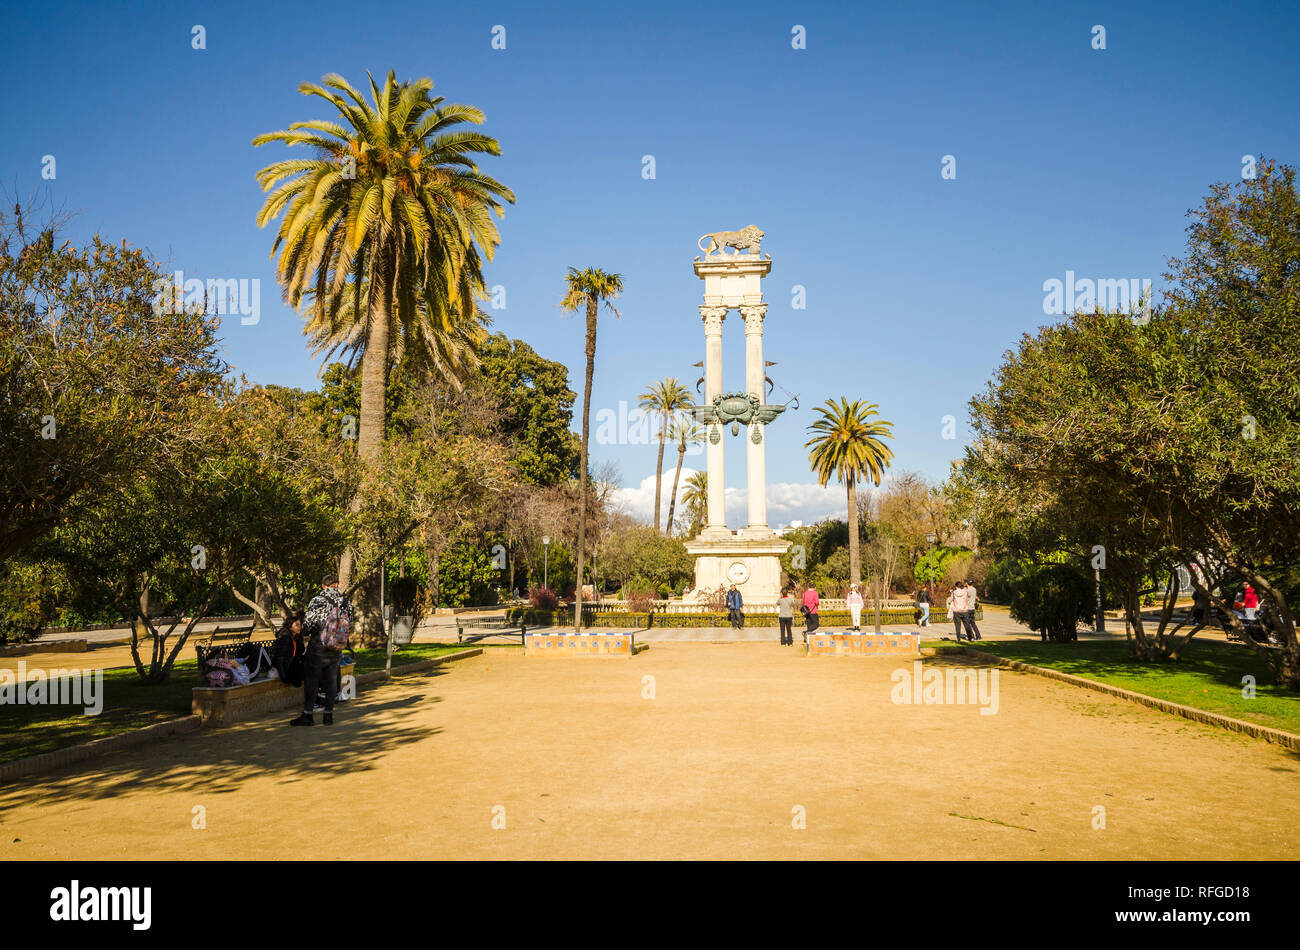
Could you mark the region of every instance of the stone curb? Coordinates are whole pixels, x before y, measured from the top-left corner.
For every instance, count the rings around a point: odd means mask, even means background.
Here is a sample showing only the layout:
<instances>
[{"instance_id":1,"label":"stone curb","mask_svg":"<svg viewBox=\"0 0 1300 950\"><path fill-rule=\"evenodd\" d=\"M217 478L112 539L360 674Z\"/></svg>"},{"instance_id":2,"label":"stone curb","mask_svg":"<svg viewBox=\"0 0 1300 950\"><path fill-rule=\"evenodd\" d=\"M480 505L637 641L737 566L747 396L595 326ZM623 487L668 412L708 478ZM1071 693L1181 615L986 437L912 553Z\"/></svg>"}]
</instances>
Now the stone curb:
<instances>
[{"instance_id":1,"label":"stone curb","mask_svg":"<svg viewBox=\"0 0 1300 950\"><path fill-rule=\"evenodd\" d=\"M88 644L85 639L69 640L47 641L43 643L36 641L30 641L24 644L0 646L0 658L9 657L18 657L41 653L87 652Z\"/></svg>"},{"instance_id":2,"label":"stone curb","mask_svg":"<svg viewBox=\"0 0 1300 950\"><path fill-rule=\"evenodd\" d=\"M101 757L109 753L143 744L156 739L196 731L202 726L198 716L185 716L111 736L104 737L80 744L0 764L0 784L5 784L19 778L42 774L71 764Z\"/></svg>"},{"instance_id":3,"label":"stone curb","mask_svg":"<svg viewBox=\"0 0 1300 950\"><path fill-rule=\"evenodd\" d=\"M1156 709L1163 712L1262 739L1295 751L1300 751L1300 735L1295 734L1146 695L1082 677L1001 657L965 647L960 647L962 653L1012 669L1039 675L1107 694Z\"/></svg>"},{"instance_id":4,"label":"stone curb","mask_svg":"<svg viewBox=\"0 0 1300 950\"><path fill-rule=\"evenodd\" d=\"M100 757L112 752L143 744L156 739L197 731L201 728L201 719L196 714L158 723L116 735L0 764L0 786L15 779L43 774L65 766ZM482 647L394 667L392 673L396 675L431 669L446 663L469 658L483 653ZM358 685L384 681L383 670L356 676Z\"/></svg>"}]
</instances>

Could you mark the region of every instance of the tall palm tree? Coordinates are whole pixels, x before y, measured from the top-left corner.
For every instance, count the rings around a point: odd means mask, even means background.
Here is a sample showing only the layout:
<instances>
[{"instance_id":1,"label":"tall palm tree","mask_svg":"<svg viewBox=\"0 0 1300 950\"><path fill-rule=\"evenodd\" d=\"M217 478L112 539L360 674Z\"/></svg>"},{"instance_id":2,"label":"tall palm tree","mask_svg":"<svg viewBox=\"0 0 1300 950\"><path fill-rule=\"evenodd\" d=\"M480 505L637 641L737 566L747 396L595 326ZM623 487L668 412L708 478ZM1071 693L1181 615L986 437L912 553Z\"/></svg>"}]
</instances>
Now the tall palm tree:
<instances>
[{"instance_id":1,"label":"tall palm tree","mask_svg":"<svg viewBox=\"0 0 1300 950\"><path fill-rule=\"evenodd\" d=\"M846 484L848 511L850 572L852 584L861 584L858 513L855 483L860 479L879 485L892 458L892 451L880 440L892 437L892 423L878 418L877 405L858 401L850 402L842 396L838 405L832 398L816 410L822 416L808 427L815 435L804 446L811 449L809 459L820 486L824 486L834 477Z\"/></svg>"},{"instance_id":2,"label":"tall palm tree","mask_svg":"<svg viewBox=\"0 0 1300 950\"><path fill-rule=\"evenodd\" d=\"M639 398L639 405L645 412L657 412L660 416L659 445L656 472L656 484L654 508L654 526L656 531L660 531L662 468L665 444L670 421L673 414L691 404L692 400L689 391L674 377L669 377L652 384Z\"/></svg>"},{"instance_id":3,"label":"tall palm tree","mask_svg":"<svg viewBox=\"0 0 1300 950\"><path fill-rule=\"evenodd\" d=\"M313 156L276 162L258 172L258 181L269 194L256 219L260 228L284 213L272 250L286 301L309 317L306 331L317 352L342 350L361 363L360 422L357 445L362 461L373 464L384 440L388 369L399 360L417 374L443 373L453 381L471 362L487 319L477 304L484 296L480 251L489 261L501 239L491 214L503 214L502 201L514 202L514 193L480 171L473 158L479 154L500 155L497 140L459 126L484 122L480 109L431 96L431 79L399 83L390 69L381 90L369 74L370 103L342 77L331 73L320 84L301 83L299 92L327 100L342 120L310 120L253 139L254 146L276 142L313 149ZM341 587L350 585L354 555L349 549L340 562Z\"/></svg>"},{"instance_id":4,"label":"tall palm tree","mask_svg":"<svg viewBox=\"0 0 1300 950\"><path fill-rule=\"evenodd\" d=\"M689 416L675 414L669 427L668 436L677 446L678 457L665 527L666 533L671 534L677 498L678 485L685 455L689 445L701 442L703 438L703 431Z\"/></svg>"},{"instance_id":5,"label":"tall palm tree","mask_svg":"<svg viewBox=\"0 0 1300 950\"><path fill-rule=\"evenodd\" d=\"M381 90L369 74L370 103L342 77L331 73L320 84L301 83L299 92L324 99L337 109L342 121L316 120L292 123L287 130L256 136L254 146L277 142L310 147L314 156L276 162L258 172L258 181L269 194L256 219L260 227L284 213L271 253L279 252L277 275L289 304L308 311L308 331L318 350L342 350L361 360L361 402L357 450L364 461L373 462L384 439L386 385L389 368L400 356L415 372L443 372L455 378L482 337L486 318L477 305L484 295L480 253L490 261L500 238L491 213L503 214L502 201L514 202L513 192L480 171L473 158L479 154L500 155L497 140L457 126L484 122L480 109L431 96L433 84L427 77L399 84L390 70Z\"/></svg>"},{"instance_id":6,"label":"tall palm tree","mask_svg":"<svg viewBox=\"0 0 1300 950\"><path fill-rule=\"evenodd\" d=\"M683 496L683 505L690 522L688 530L688 537L694 537L698 535L706 520L707 514L708 479L707 471L702 470L694 473L687 479Z\"/></svg>"},{"instance_id":7,"label":"tall palm tree","mask_svg":"<svg viewBox=\"0 0 1300 950\"><path fill-rule=\"evenodd\" d=\"M581 270L570 267L566 276L567 291L560 304L563 311L574 312L585 307L586 315L586 360L580 456L580 469L578 535L576 558L577 574L575 605L575 633L580 632L584 559L586 534L590 406L596 345L597 313L602 302L615 316L620 315L610 301L624 290L622 275L608 273L592 267Z\"/></svg>"}]
</instances>

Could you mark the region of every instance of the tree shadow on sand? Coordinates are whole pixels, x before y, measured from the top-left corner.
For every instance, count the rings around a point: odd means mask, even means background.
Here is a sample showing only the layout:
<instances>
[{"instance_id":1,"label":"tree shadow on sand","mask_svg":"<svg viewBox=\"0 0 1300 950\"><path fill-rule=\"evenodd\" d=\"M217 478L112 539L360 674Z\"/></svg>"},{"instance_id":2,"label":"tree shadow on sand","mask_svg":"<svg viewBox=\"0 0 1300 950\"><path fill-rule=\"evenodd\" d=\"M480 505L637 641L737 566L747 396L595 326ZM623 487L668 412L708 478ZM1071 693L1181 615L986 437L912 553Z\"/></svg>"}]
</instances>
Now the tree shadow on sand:
<instances>
[{"instance_id":1,"label":"tree shadow on sand","mask_svg":"<svg viewBox=\"0 0 1300 950\"><path fill-rule=\"evenodd\" d=\"M371 770L388 751L442 734L442 728L416 724L413 719L442 697L430 695L410 695L385 698L382 692L371 689L360 692L357 698L336 708L334 725L324 726L319 713L314 727L291 728L286 723L299 712L295 707L230 727L205 729L72 765L49 774L16 780L18 784L0 787L0 812L25 805L109 799L147 787L153 793L183 792L222 793L238 791L246 780L270 775L283 785L350 772ZM417 686L418 677L405 677L393 685ZM445 671L434 669L428 675L445 675Z\"/></svg>"}]
</instances>

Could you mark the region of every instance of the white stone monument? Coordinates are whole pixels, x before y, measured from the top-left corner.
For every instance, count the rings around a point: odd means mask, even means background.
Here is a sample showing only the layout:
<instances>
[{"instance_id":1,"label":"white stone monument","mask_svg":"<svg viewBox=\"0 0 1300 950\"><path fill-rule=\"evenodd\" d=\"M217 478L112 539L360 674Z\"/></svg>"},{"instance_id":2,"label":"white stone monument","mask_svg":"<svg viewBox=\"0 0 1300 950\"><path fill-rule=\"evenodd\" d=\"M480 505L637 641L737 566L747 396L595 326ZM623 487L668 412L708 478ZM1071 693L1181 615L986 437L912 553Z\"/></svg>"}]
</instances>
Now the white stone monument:
<instances>
[{"instance_id":1,"label":"white stone monument","mask_svg":"<svg viewBox=\"0 0 1300 950\"><path fill-rule=\"evenodd\" d=\"M787 407L767 405L762 340L766 309L760 280L770 272L772 258L759 256L763 232L752 226L737 232L719 232L701 237L699 245L705 256L694 260L694 271L705 283L701 313L705 331L706 351L704 370L705 404L690 411L705 428L707 471L707 521L699 536L685 545L695 559L695 597L702 598L709 592L735 583L746 605L775 603L780 593L781 557L791 544L773 533L766 516L765 427ZM727 428L736 436L743 428L746 433L748 524L735 534L726 526L724 444ZM722 331L727 312L735 308L744 320L746 339L746 391L724 394L722 387Z\"/></svg>"}]
</instances>

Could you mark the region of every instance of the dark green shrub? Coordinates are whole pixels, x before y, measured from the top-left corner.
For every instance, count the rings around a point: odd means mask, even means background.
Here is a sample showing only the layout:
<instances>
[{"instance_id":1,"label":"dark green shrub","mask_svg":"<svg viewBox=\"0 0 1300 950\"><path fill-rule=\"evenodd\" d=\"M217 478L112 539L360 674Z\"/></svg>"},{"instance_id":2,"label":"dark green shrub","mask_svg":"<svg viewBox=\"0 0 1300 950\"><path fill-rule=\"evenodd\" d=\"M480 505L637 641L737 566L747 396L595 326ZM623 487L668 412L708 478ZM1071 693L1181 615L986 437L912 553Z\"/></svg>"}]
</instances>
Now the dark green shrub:
<instances>
[{"instance_id":1,"label":"dark green shrub","mask_svg":"<svg viewBox=\"0 0 1300 950\"><path fill-rule=\"evenodd\" d=\"M1095 606L1095 594L1092 579L1074 564L1057 563L1026 567L1015 585L1010 602L1010 616L1039 632L1043 641L1070 642L1077 640L1077 625L1092 619Z\"/></svg>"},{"instance_id":2,"label":"dark green shrub","mask_svg":"<svg viewBox=\"0 0 1300 950\"><path fill-rule=\"evenodd\" d=\"M35 638L57 615L58 611L55 603L62 578L57 569L38 564L12 562L0 571L0 643L23 643Z\"/></svg>"}]
</instances>

